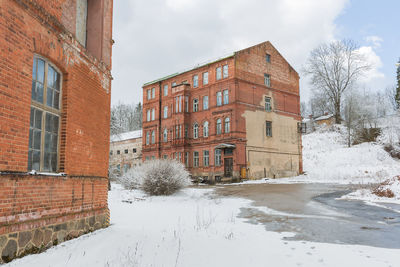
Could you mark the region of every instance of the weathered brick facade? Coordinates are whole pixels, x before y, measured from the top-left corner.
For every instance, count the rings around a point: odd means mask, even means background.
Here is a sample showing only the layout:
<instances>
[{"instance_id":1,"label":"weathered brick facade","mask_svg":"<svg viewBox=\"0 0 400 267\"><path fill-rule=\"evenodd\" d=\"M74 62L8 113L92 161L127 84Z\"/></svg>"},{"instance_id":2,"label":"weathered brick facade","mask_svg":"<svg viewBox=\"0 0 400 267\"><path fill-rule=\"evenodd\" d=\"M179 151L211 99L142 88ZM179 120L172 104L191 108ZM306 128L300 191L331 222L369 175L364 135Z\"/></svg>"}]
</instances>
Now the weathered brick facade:
<instances>
[{"instance_id":1,"label":"weathered brick facade","mask_svg":"<svg viewBox=\"0 0 400 267\"><path fill-rule=\"evenodd\" d=\"M77 6L77 0L46 1L42 0L0 0L0 182L0 263L29 253L41 251L52 245L108 225L109 212L107 203L110 102L112 30L112 0L87 0L87 24L82 26L87 28L87 41L82 45L75 37L77 26L76 20ZM31 109L43 106L38 124L43 126L40 137L33 136L34 129ZM43 70L38 67L33 70L38 58L45 65L43 86L41 90L39 81L33 86L34 76ZM54 70L60 75L51 82L50 70ZM33 156L33 165L29 165L28 156L35 155L34 148L37 152L38 157ZM58 118L53 120L47 119L48 115ZM42 95L34 99L34 92ZM51 91L52 82L57 89Z\"/></svg>"},{"instance_id":2,"label":"weathered brick facade","mask_svg":"<svg viewBox=\"0 0 400 267\"><path fill-rule=\"evenodd\" d=\"M181 73L172 75L144 84L143 90L143 160L162 157L175 158L184 162L194 177L200 177L213 181L226 178L231 179L245 178L280 177L294 175L302 172L301 137L297 127L300 119L299 75L268 41L234 53L230 56ZM268 137L266 126L267 121L273 124ZM271 109L267 111L265 105L266 98L270 99ZM208 84L203 81L203 73L208 73ZM204 136L205 123L208 123L208 136ZM217 78L217 69L221 67L221 78ZM204 97L208 97L208 108L204 108L203 103L207 102ZM194 100L197 99L198 107L196 112ZM164 94L164 85L168 88L168 92ZM266 75L271 79L267 85ZM198 127L198 134L196 135L194 127ZM225 94L229 95L225 104ZM167 140L163 139L166 130ZM224 77L224 69L228 70ZM198 83L195 87L197 74ZM164 110L168 113L165 117ZM218 102L222 95L222 101Z\"/></svg>"}]
</instances>

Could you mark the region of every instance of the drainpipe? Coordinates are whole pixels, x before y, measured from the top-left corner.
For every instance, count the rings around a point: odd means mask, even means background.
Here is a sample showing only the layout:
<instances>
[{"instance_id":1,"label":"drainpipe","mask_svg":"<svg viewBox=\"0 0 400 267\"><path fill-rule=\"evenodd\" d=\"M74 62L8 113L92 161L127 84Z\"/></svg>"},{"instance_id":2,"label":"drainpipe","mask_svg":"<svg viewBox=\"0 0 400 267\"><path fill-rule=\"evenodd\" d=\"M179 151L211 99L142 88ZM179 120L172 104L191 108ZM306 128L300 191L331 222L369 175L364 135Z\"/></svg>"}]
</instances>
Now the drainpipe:
<instances>
[{"instance_id":1,"label":"drainpipe","mask_svg":"<svg viewBox=\"0 0 400 267\"><path fill-rule=\"evenodd\" d=\"M158 144L157 142L158 148L158 158L161 159L161 141L162 135L161 122L162 116L161 118L162 112L162 101L161 99L163 94L162 93L161 81L158 82L159 86L159 117L158 121L159 125L158 134Z\"/></svg>"}]
</instances>

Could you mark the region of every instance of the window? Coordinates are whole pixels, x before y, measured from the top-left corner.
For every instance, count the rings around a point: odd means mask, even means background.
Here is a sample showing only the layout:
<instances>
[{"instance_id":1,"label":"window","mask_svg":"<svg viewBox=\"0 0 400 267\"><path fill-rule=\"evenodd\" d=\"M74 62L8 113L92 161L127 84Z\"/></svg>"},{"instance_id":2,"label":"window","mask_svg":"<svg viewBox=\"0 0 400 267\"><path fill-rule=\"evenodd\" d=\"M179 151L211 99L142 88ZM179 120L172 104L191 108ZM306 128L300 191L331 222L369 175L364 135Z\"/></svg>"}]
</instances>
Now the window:
<instances>
[{"instance_id":1,"label":"window","mask_svg":"<svg viewBox=\"0 0 400 267\"><path fill-rule=\"evenodd\" d=\"M179 103L178 108L179 112L182 112L182 100L183 96L181 96L183 95L179 96L179 101L178 99Z\"/></svg>"},{"instance_id":2,"label":"window","mask_svg":"<svg viewBox=\"0 0 400 267\"><path fill-rule=\"evenodd\" d=\"M110 154L111 155L113 155L113 151L111 149Z\"/></svg>"},{"instance_id":3,"label":"window","mask_svg":"<svg viewBox=\"0 0 400 267\"><path fill-rule=\"evenodd\" d=\"M271 112L272 108L271 103L271 98L269 97L265 97L265 111L270 112Z\"/></svg>"},{"instance_id":4,"label":"window","mask_svg":"<svg viewBox=\"0 0 400 267\"><path fill-rule=\"evenodd\" d=\"M164 154L166 155L163 155L163 159L166 160L168 159L168 155Z\"/></svg>"},{"instance_id":5,"label":"window","mask_svg":"<svg viewBox=\"0 0 400 267\"><path fill-rule=\"evenodd\" d=\"M178 113L179 103L178 104L179 98L177 97L175 97L175 113Z\"/></svg>"},{"instance_id":6,"label":"window","mask_svg":"<svg viewBox=\"0 0 400 267\"><path fill-rule=\"evenodd\" d=\"M216 68L216 80L220 80L222 78L221 67L217 67L219 68Z\"/></svg>"},{"instance_id":7,"label":"window","mask_svg":"<svg viewBox=\"0 0 400 267\"><path fill-rule=\"evenodd\" d=\"M124 152L126 154L128 154L128 149L125 149Z\"/></svg>"},{"instance_id":8,"label":"window","mask_svg":"<svg viewBox=\"0 0 400 267\"><path fill-rule=\"evenodd\" d=\"M217 106L221 106L222 104L222 92L217 92Z\"/></svg>"},{"instance_id":9,"label":"window","mask_svg":"<svg viewBox=\"0 0 400 267\"><path fill-rule=\"evenodd\" d=\"M155 111L154 107L151 111L151 120L154 121L155 119Z\"/></svg>"},{"instance_id":10,"label":"window","mask_svg":"<svg viewBox=\"0 0 400 267\"><path fill-rule=\"evenodd\" d=\"M120 171L120 164L117 165L117 170Z\"/></svg>"},{"instance_id":11,"label":"window","mask_svg":"<svg viewBox=\"0 0 400 267\"><path fill-rule=\"evenodd\" d=\"M178 96L176 97L175 98L175 113L183 112L182 111L182 100L183 96Z\"/></svg>"},{"instance_id":12,"label":"window","mask_svg":"<svg viewBox=\"0 0 400 267\"><path fill-rule=\"evenodd\" d=\"M193 138L196 139L198 138L198 125L196 122L193 127Z\"/></svg>"},{"instance_id":13,"label":"window","mask_svg":"<svg viewBox=\"0 0 400 267\"><path fill-rule=\"evenodd\" d=\"M229 133L230 131L230 118L228 117L226 118L225 119L225 123L224 127L225 133Z\"/></svg>"},{"instance_id":14,"label":"window","mask_svg":"<svg viewBox=\"0 0 400 267\"><path fill-rule=\"evenodd\" d=\"M149 108L147 111L147 116L146 117L147 121L150 121L151 117L151 111Z\"/></svg>"},{"instance_id":15,"label":"window","mask_svg":"<svg viewBox=\"0 0 400 267\"><path fill-rule=\"evenodd\" d=\"M222 131L221 127L222 127L221 123L221 119L217 119L216 128L216 133L217 135L221 134Z\"/></svg>"},{"instance_id":16,"label":"window","mask_svg":"<svg viewBox=\"0 0 400 267\"><path fill-rule=\"evenodd\" d=\"M205 121L203 125L203 137L208 137L209 133L209 125L208 121Z\"/></svg>"},{"instance_id":17,"label":"window","mask_svg":"<svg viewBox=\"0 0 400 267\"><path fill-rule=\"evenodd\" d=\"M147 100L150 100L151 98L151 91L149 88L147 91Z\"/></svg>"},{"instance_id":18,"label":"window","mask_svg":"<svg viewBox=\"0 0 400 267\"><path fill-rule=\"evenodd\" d=\"M154 160L155 160L155 156L151 156L151 159Z\"/></svg>"},{"instance_id":19,"label":"window","mask_svg":"<svg viewBox=\"0 0 400 267\"><path fill-rule=\"evenodd\" d=\"M268 121L266 121L266 136L271 137L272 137L272 122Z\"/></svg>"},{"instance_id":20,"label":"window","mask_svg":"<svg viewBox=\"0 0 400 267\"><path fill-rule=\"evenodd\" d=\"M227 78L228 76L228 65L224 65L223 68L223 78Z\"/></svg>"},{"instance_id":21,"label":"window","mask_svg":"<svg viewBox=\"0 0 400 267\"><path fill-rule=\"evenodd\" d=\"M168 141L168 130L166 129L164 129L163 134L163 141L166 142Z\"/></svg>"},{"instance_id":22,"label":"window","mask_svg":"<svg viewBox=\"0 0 400 267\"><path fill-rule=\"evenodd\" d=\"M33 63L33 70L32 91L31 96L32 100L30 116L29 141L28 160L28 170L55 172L58 170L58 150L59 128L61 112L60 113L61 87L61 76L51 64L44 60L35 57Z\"/></svg>"},{"instance_id":23,"label":"window","mask_svg":"<svg viewBox=\"0 0 400 267\"><path fill-rule=\"evenodd\" d=\"M155 90L154 86L151 90L151 98L154 99L155 97Z\"/></svg>"},{"instance_id":24,"label":"window","mask_svg":"<svg viewBox=\"0 0 400 267\"><path fill-rule=\"evenodd\" d=\"M203 75L203 85L207 85L208 83L208 72L204 72Z\"/></svg>"},{"instance_id":25,"label":"window","mask_svg":"<svg viewBox=\"0 0 400 267\"><path fill-rule=\"evenodd\" d=\"M173 82L172 85L172 87L176 86L176 82Z\"/></svg>"},{"instance_id":26,"label":"window","mask_svg":"<svg viewBox=\"0 0 400 267\"><path fill-rule=\"evenodd\" d=\"M228 89L227 89L223 91L223 97L224 105L229 104L229 93Z\"/></svg>"},{"instance_id":27,"label":"window","mask_svg":"<svg viewBox=\"0 0 400 267\"><path fill-rule=\"evenodd\" d=\"M203 110L208 110L209 104L208 100L208 96L203 96Z\"/></svg>"},{"instance_id":28,"label":"window","mask_svg":"<svg viewBox=\"0 0 400 267\"><path fill-rule=\"evenodd\" d=\"M198 99L197 98L193 100L193 112L197 112L198 110Z\"/></svg>"},{"instance_id":29,"label":"window","mask_svg":"<svg viewBox=\"0 0 400 267\"><path fill-rule=\"evenodd\" d=\"M146 145L149 145L150 143L150 132L147 132L146 135Z\"/></svg>"},{"instance_id":30,"label":"window","mask_svg":"<svg viewBox=\"0 0 400 267\"><path fill-rule=\"evenodd\" d=\"M168 118L168 106L164 106L163 114L164 112L163 116L164 114L164 118Z\"/></svg>"},{"instance_id":31,"label":"window","mask_svg":"<svg viewBox=\"0 0 400 267\"><path fill-rule=\"evenodd\" d=\"M184 137L187 138L188 138L188 125L185 124L184 129Z\"/></svg>"},{"instance_id":32,"label":"window","mask_svg":"<svg viewBox=\"0 0 400 267\"><path fill-rule=\"evenodd\" d=\"M203 166L207 167L208 165L209 167L209 152L208 150L204 150L203 153Z\"/></svg>"},{"instance_id":33,"label":"window","mask_svg":"<svg viewBox=\"0 0 400 267\"><path fill-rule=\"evenodd\" d=\"M215 166L220 166L221 164L221 150L219 149L215 149Z\"/></svg>"},{"instance_id":34,"label":"window","mask_svg":"<svg viewBox=\"0 0 400 267\"><path fill-rule=\"evenodd\" d=\"M79 42L81 45L86 46L87 30L87 13L88 5L87 0L77 0L76 5L76 37Z\"/></svg>"},{"instance_id":35,"label":"window","mask_svg":"<svg viewBox=\"0 0 400 267\"><path fill-rule=\"evenodd\" d=\"M179 125L179 138L182 138L181 134L182 132L182 125Z\"/></svg>"},{"instance_id":36,"label":"window","mask_svg":"<svg viewBox=\"0 0 400 267\"><path fill-rule=\"evenodd\" d=\"M189 152L185 152L185 166L188 167L189 167L189 157L190 153Z\"/></svg>"},{"instance_id":37,"label":"window","mask_svg":"<svg viewBox=\"0 0 400 267\"><path fill-rule=\"evenodd\" d=\"M155 131L152 131L151 136L151 143L154 144L155 142Z\"/></svg>"},{"instance_id":38,"label":"window","mask_svg":"<svg viewBox=\"0 0 400 267\"><path fill-rule=\"evenodd\" d=\"M129 168L130 170L130 168L129 164L125 164L124 163L123 168L125 174L128 170Z\"/></svg>"},{"instance_id":39,"label":"window","mask_svg":"<svg viewBox=\"0 0 400 267\"><path fill-rule=\"evenodd\" d=\"M178 157L178 161L181 162L182 162L182 152L179 152Z\"/></svg>"},{"instance_id":40,"label":"window","mask_svg":"<svg viewBox=\"0 0 400 267\"><path fill-rule=\"evenodd\" d=\"M199 152L195 151L193 153L193 167L198 167L199 165Z\"/></svg>"},{"instance_id":41,"label":"window","mask_svg":"<svg viewBox=\"0 0 400 267\"><path fill-rule=\"evenodd\" d=\"M189 97L187 96L185 96L185 112L189 112Z\"/></svg>"},{"instance_id":42,"label":"window","mask_svg":"<svg viewBox=\"0 0 400 267\"><path fill-rule=\"evenodd\" d=\"M176 161L178 157L178 153L176 152L174 152L174 158Z\"/></svg>"},{"instance_id":43,"label":"window","mask_svg":"<svg viewBox=\"0 0 400 267\"><path fill-rule=\"evenodd\" d=\"M136 153L137 151L137 149L135 148L133 148L133 153Z\"/></svg>"},{"instance_id":44,"label":"window","mask_svg":"<svg viewBox=\"0 0 400 267\"><path fill-rule=\"evenodd\" d=\"M164 85L164 96L167 96L168 94L168 85Z\"/></svg>"},{"instance_id":45,"label":"window","mask_svg":"<svg viewBox=\"0 0 400 267\"><path fill-rule=\"evenodd\" d=\"M117 150L117 154L119 155L120 154L120 150Z\"/></svg>"},{"instance_id":46,"label":"window","mask_svg":"<svg viewBox=\"0 0 400 267\"><path fill-rule=\"evenodd\" d=\"M265 56L266 60L266 63L270 63L271 61L271 55L270 54L266 54L266 58Z\"/></svg>"},{"instance_id":47,"label":"window","mask_svg":"<svg viewBox=\"0 0 400 267\"><path fill-rule=\"evenodd\" d=\"M264 84L268 87L272 86L271 85L270 75L268 74L264 74Z\"/></svg>"},{"instance_id":48,"label":"window","mask_svg":"<svg viewBox=\"0 0 400 267\"><path fill-rule=\"evenodd\" d=\"M198 87L198 75L194 75L193 78L193 86L194 88Z\"/></svg>"}]
</instances>

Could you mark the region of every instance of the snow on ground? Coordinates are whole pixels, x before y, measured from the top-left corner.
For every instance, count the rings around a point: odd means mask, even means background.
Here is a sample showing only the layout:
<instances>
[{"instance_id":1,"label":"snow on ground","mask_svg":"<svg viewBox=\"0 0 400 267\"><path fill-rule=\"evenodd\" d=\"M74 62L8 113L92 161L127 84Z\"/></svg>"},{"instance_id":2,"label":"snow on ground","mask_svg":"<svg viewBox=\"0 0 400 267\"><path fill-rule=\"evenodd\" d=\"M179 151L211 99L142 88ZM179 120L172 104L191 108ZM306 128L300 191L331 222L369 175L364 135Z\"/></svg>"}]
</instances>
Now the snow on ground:
<instances>
[{"instance_id":1,"label":"snow on ground","mask_svg":"<svg viewBox=\"0 0 400 267\"><path fill-rule=\"evenodd\" d=\"M334 126L333 129L330 127L323 127L312 133L303 136L303 167L306 174L300 176L282 179L268 180L269 183L283 183L316 182L329 183L352 184L358 184L379 183L400 173L400 161L392 158L383 148L382 143L364 143L348 147L346 141L346 129L341 126Z\"/></svg>"},{"instance_id":2,"label":"snow on ground","mask_svg":"<svg viewBox=\"0 0 400 267\"><path fill-rule=\"evenodd\" d=\"M65 242L38 255L30 255L12 262L4 267L19 266L39 267L52 266L83 266L87 267L96 266L212 266L350 266L394 266L398 264L400 250L353 245L344 245L297 241L287 241L282 238L292 236L292 233L281 233L269 232L261 225L250 224L237 217L241 209L249 206L251 201L237 198L219 198L211 197L213 193L212 189L198 188L189 188L171 197L148 197L138 191L128 191L115 184L109 195L109 204L111 211L111 227Z\"/></svg>"},{"instance_id":3,"label":"snow on ground","mask_svg":"<svg viewBox=\"0 0 400 267\"><path fill-rule=\"evenodd\" d=\"M356 191L342 197L341 199L349 199L362 200L368 203L382 202L400 204L400 175L387 180L378 186L373 187L375 188L360 189ZM380 196L373 192L378 192L376 191L385 193L386 196ZM393 196L388 196L389 192L393 194Z\"/></svg>"}]
</instances>

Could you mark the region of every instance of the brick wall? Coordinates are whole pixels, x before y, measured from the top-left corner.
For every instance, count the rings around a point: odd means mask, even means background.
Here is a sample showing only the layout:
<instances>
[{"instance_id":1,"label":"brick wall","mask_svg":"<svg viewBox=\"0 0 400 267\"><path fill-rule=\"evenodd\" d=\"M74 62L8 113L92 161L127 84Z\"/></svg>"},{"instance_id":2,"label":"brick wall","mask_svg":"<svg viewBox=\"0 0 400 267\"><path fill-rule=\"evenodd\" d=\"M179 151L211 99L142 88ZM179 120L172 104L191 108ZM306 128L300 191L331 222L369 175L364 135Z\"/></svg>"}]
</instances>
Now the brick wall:
<instances>
[{"instance_id":1,"label":"brick wall","mask_svg":"<svg viewBox=\"0 0 400 267\"><path fill-rule=\"evenodd\" d=\"M101 0L104 15L99 22L101 46L100 53L96 53L78 43L74 37L76 5L74 0L36 0L0 0L0 187L0 262L10 260L14 257L40 251L52 244L60 242L98 228L107 226L106 219L108 215L107 201L110 104L111 68L111 40L112 0ZM57 172L64 172L66 176L52 176L28 175L28 152L33 58L38 55L58 68L62 76L61 101L61 115ZM37 235L42 235L51 231L55 236L48 240L42 239L19 241L20 236Z\"/></svg>"}]
</instances>

